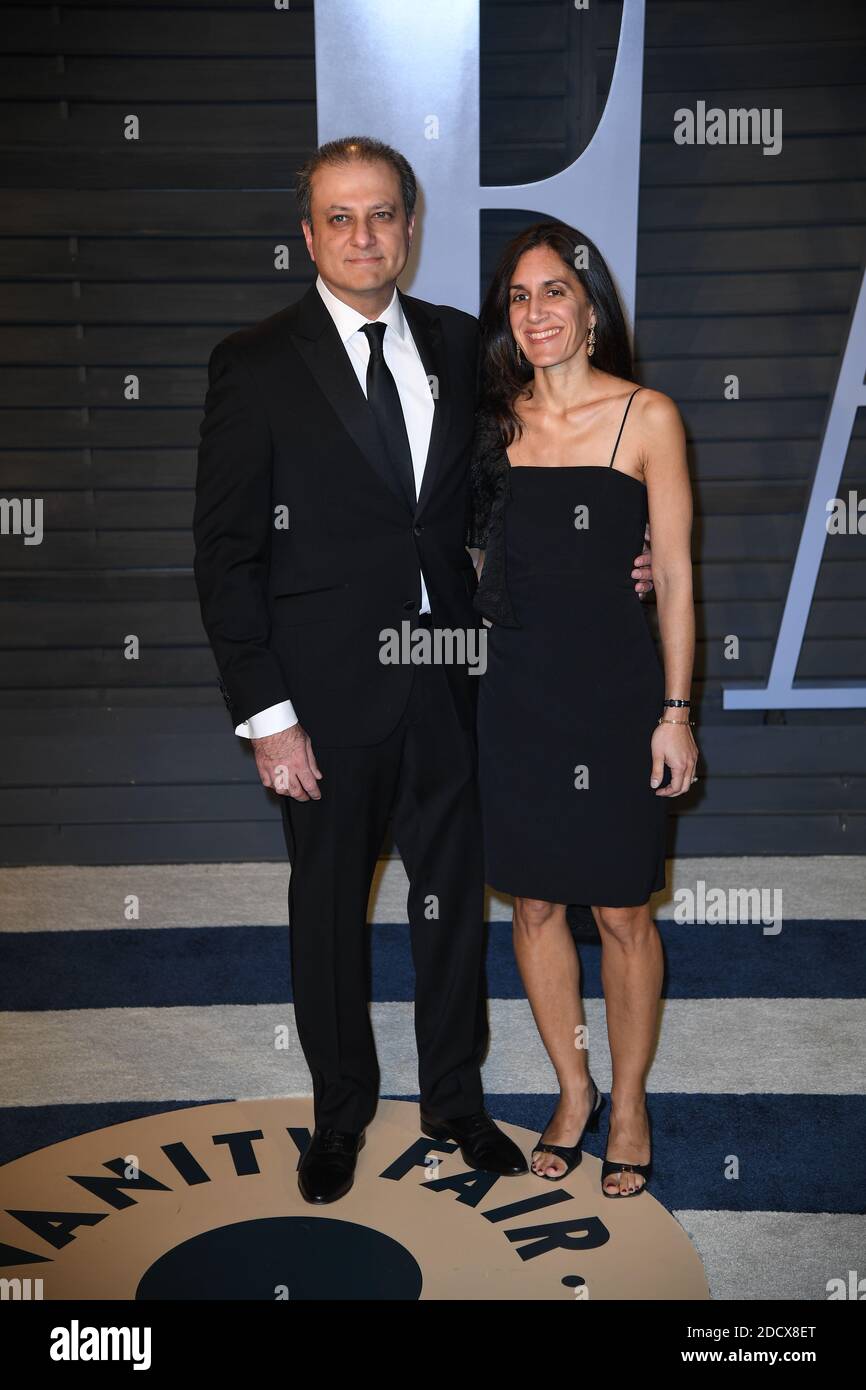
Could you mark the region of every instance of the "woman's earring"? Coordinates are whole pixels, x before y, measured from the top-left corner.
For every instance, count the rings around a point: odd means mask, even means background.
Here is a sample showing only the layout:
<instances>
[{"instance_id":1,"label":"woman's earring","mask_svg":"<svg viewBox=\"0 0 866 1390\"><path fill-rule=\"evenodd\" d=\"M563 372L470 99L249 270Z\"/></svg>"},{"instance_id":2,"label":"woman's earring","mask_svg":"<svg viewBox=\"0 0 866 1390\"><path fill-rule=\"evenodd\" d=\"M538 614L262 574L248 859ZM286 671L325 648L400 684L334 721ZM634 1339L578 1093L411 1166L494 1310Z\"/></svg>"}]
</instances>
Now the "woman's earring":
<instances>
[{"instance_id":1,"label":"woman's earring","mask_svg":"<svg viewBox=\"0 0 866 1390\"><path fill-rule=\"evenodd\" d=\"M516 351L518 363L521 366L523 362L523 357L519 343L515 341Z\"/></svg>"},{"instance_id":2,"label":"woman's earring","mask_svg":"<svg viewBox=\"0 0 866 1390\"><path fill-rule=\"evenodd\" d=\"M590 329L587 344L587 356L591 357L595 349L595 325L594 322Z\"/></svg>"}]
</instances>

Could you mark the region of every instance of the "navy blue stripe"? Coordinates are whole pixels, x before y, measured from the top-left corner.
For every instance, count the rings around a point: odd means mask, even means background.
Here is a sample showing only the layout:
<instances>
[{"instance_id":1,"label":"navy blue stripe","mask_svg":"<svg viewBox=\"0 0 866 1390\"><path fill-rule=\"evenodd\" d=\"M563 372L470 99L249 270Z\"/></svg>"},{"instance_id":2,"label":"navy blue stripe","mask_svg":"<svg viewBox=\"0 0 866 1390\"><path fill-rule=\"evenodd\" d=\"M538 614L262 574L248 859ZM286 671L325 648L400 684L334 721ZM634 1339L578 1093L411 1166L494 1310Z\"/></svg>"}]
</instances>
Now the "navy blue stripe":
<instances>
[{"instance_id":1,"label":"navy blue stripe","mask_svg":"<svg viewBox=\"0 0 866 1390\"><path fill-rule=\"evenodd\" d=\"M801 1213L864 1213L863 1189L854 1176L861 1171L866 1138L866 1096L758 1095L652 1093L648 1099L653 1128L654 1162L651 1186L658 1199L666 1208L732 1211L762 1210ZM188 1108L193 1101L66 1105L0 1108L0 1158L3 1162L77 1135L146 1115ZM551 1095L487 1094L486 1105L494 1119L517 1124L536 1134L543 1130L555 1105ZM600 1158L604 1157L609 1111L607 1103L599 1134L587 1136L585 1150ZM739 1162L739 1177L731 1180L724 1175L732 1154ZM417 1096L392 1098L417 1101Z\"/></svg>"},{"instance_id":2,"label":"navy blue stripe","mask_svg":"<svg viewBox=\"0 0 866 1390\"><path fill-rule=\"evenodd\" d=\"M860 1170L866 1137L866 1097L860 1095L698 1094L652 1093L648 1099L653 1141L652 1191L666 1208L705 1210L864 1213L866 1202L851 1175ZM542 1133L557 1103L555 1095L487 1094L485 1105L492 1117ZM605 1156L610 1108L607 1099L598 1133L586 1135L585 1150L601 1159ZM731 1155L739 1161L739 1178L725 1178Z\"/></svg>"},{"instance_id":3,"label":"navy blue stripe","mask_svg":"<svg viewBox=\"0 0 866 1390\"><path fill-rule=\"evenodd\" d=\"M0 1107L0 1165L42 1148L88 1133L149 1115L190 1108L197 1105L223 1103L219 1098L202 1101L172 1101L130 1102L124 1101L56 1104L36 1106Z\"/></svg>"},{"instance_id":4,"label":"navy blue stripe","mask_svg":"<svg viewBox=\"0 0 866 1390\"><path fill-rule=\"evenodd\" d=\"M120 1007L280 1003L291 999L289 932L283 925L9 933L0 934L0 1009L8 1011ZM763 936L760 925L707 926L659 922L667 962L665 998L809 997L858 998L866 996L866 953L862 949L864 921L795 921L787 923L778 936ZM407 925L385 924L372 927L372 1000L407 1001L413 999L414 978ZM520 999L525 995L514 960L510 923L491 925L487 953L487 989L491 999ZM580 945L584 997L601 998L600 947Z\"/></svg>"}]
</instances>

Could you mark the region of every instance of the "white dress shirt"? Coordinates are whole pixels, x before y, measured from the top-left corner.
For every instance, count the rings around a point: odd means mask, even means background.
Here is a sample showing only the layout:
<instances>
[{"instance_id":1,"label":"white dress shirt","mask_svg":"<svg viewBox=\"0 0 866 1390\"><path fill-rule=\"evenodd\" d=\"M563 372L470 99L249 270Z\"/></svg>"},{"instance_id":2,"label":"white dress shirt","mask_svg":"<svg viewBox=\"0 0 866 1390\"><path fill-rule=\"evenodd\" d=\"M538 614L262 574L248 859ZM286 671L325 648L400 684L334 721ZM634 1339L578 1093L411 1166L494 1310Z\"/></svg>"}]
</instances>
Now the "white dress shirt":
<instances>
[{"instance_id":1,"label":"white dress shirt","mask_svg":"<svg viewBox=\"0 0 866 1390\"><path fill-rule=\"evenodd\" d=\"M383 341L384 358L395 380L408 433L417 495L420 495L435 407L427 375L401 307L396 288L389 304L376 320L371 320L333 294L318 276L316 287L333 321L366 397L366 375L370 352L368 338L359 330L369 322L382 321L387 325ZM264 737L292 726L299 720L289 699L254 714L235 729L237 735L250 738ZM420 572L420 613L430 613L430 604L424 577Z\"/></svg>"}]
</instances>

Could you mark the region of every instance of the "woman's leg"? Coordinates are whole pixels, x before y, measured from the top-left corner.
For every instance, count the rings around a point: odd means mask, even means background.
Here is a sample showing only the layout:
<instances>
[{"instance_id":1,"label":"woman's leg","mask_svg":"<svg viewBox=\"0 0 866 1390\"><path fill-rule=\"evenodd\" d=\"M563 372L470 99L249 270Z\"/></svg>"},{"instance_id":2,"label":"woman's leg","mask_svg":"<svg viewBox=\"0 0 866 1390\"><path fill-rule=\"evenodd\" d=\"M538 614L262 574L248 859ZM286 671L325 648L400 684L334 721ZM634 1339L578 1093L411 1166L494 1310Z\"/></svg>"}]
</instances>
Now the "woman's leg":
<instances>
[{"instance_id":1,"label":"woman's leg","mask_svg":"<svg viewBox=\"0 0 866 1390\"><path fill-rule=\"evenodd\" d=\"M594 1094L590 1080L584 1033L585 1020L580 995L580 972L578 956L566 920L565 905L517 897L514 902L513 935L516 960L538 1029L556 1072L561 1095L555 1113L543 1136L545 1142L570 1146L576 1143L589 1115ZM532 1165L533 1172L557 1174L565 1171L566 1164L556 1155L536 1151Z\"/></svg>"},{"instance_id":2,"label":"woman's leg","mask_svg":"<svg viewBox=\"0 0 866 1390\"><path fill-rule=\"evenodd\" d=\"M612 1064L611 1109L607 1156L611 1162L646 1164L650 1160L651 1148L645 1101L645 1080L656 1038L663 971L663 956L660 938L647 903L637 907L592 907L602 940L601 975L605 998L609 1042ZM631 1193L645 1184L640 1174L620 1173L605 1179L605 1191Z\"/></svg>"}]
</instances>

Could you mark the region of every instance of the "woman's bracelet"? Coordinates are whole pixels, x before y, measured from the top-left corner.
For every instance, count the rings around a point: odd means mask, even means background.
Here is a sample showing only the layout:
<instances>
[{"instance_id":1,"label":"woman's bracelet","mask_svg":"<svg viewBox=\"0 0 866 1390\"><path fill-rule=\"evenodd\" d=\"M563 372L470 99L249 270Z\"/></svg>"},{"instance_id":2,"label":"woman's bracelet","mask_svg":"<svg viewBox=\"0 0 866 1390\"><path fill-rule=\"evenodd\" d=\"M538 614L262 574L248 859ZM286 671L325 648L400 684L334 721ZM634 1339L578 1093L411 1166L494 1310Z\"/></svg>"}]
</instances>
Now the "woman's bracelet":
<instances>
[{"instance_id":1,"label":"woman's bracelet","mask_svg":"<svg viewBox=\"0 0 866 1390\"><path fill-rule=\"evenodd\" d=\"M661 718L657 722L660 724L668 724L684 726L691 725L689 726L694 726L695 721L691 720L673 720Z\"/></svg>"},{"instance_id":2,"label":"woman's bracelet","mask_svg":"<svg viewBox=\"0 0 866 1390\"><path fill-rule=\"evenodd\" d=\"M681 707L690 708L690 700L676 698L672 699L663 699L663 707L668 707L677 708Z\"/></svg>"}]
</instances>

